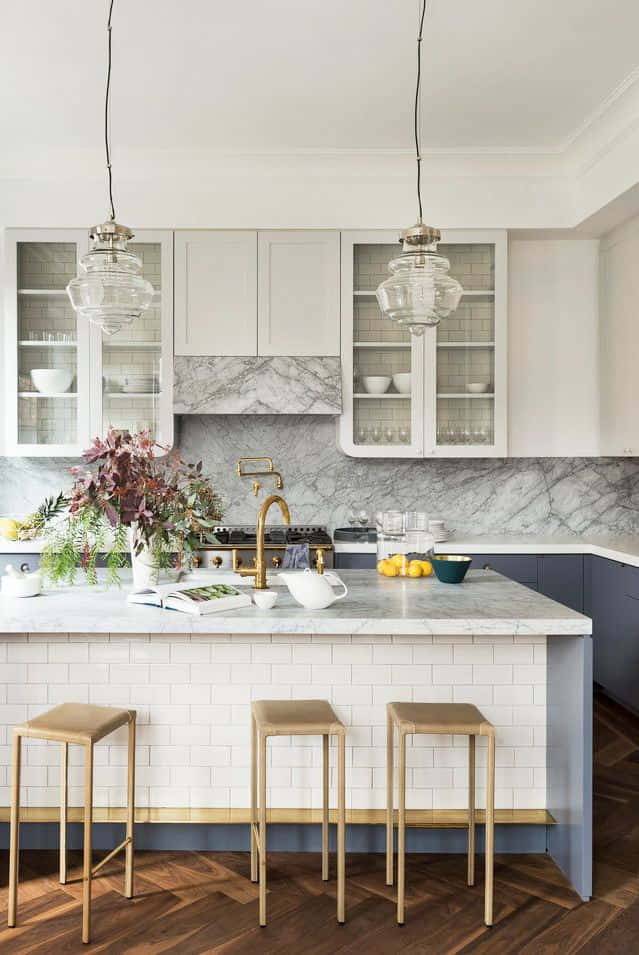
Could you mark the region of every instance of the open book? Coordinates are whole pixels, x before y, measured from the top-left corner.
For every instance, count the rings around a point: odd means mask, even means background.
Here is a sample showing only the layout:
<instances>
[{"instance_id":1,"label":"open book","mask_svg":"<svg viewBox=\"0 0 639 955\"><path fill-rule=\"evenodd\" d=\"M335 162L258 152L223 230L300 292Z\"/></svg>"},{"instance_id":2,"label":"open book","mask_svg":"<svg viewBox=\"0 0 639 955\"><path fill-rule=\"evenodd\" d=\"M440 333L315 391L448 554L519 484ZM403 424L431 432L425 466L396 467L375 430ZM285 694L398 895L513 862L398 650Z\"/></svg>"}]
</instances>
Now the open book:
<instances>
[{"instance_id":1,"label":"open book","mask_svg":"<svg viewBox=\"0 0 639 955\"><path fill-rule=\"evenodd\" d=\"M206 614L249 606L252 602L250 596L231 585L211 583L197 586L189 585L182 587L171 585L140 588L134 589L127 598L128 602L149 605L196 615Z\"/></svg>"}]
</instances>

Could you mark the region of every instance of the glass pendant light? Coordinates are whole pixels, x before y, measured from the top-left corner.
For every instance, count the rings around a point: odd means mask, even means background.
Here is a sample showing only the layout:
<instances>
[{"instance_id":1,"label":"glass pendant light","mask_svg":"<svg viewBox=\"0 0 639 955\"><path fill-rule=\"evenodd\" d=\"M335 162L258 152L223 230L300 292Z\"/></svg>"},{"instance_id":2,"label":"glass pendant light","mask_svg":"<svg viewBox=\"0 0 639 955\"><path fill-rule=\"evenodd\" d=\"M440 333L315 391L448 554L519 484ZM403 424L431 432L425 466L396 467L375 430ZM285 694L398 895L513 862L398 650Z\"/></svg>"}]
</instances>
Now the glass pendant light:
<instances>
[{"instance_id":1,"label":"glass pendant light","mask_svg":"<svg viewBox=\"0 0 639 955\"><path fill-rule=\"evenodd\" d=\"M151 283L142 277L142 260L127 249L127 244L134 234L129 228L116 222L112 188L112 174L110 150L109 119L111 64L111 22L114 0L110 0L107 27L108 45L108 58L105 103L105 145L110 213L107 221L92 227L89 232L92 247L80 261L80 275L69 282L67 292L73 308L79 315L102 328L107 336L115 333L138 318L151 305L153 290Z\"/></svg>"},{"instance_id":2,"label":"glass pendant light","mask_svg":"<svg viewBox=\"0 0 639 955\"><path fill-rule=\"evenodd\" d=\"M420 110L421 78L421 49L426 0L421 0L418 38L417 43L417 78L414 108L414 131L417 167L417 193L419 212L417 223L401 232L402 252L389 262L390 277L383 281L376 290L376 297L382 313L397 324L408 328L413 336L422 336L427 327L437 325L456 310L463 293L462 285L448 274L450 262L437 252L437 246L441 239L440 230L423 224L422 213L421 177Z\"/></svg>"}]
</instances>

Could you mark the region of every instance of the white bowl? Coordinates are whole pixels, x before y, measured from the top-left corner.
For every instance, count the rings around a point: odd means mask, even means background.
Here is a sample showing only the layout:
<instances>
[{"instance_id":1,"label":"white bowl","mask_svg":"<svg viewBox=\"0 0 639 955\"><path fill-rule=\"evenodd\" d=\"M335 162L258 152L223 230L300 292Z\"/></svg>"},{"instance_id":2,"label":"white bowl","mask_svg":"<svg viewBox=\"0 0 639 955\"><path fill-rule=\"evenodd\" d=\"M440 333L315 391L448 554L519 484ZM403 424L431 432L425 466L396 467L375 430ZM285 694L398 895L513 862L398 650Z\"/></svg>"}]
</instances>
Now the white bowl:
<instances>
[{"instance_id":1,"label":"white bowl","mask_svg":"<svg viewBox=\"0 0 639 955\"><path fill-rule=\"evenodd\" d=\"M253 594L254 603L261 609L272 609L276 602L278 595L271 590L256 590Z\"/></svg>"},{"instance_id":2,"label":"white bowl","mask_svg":"<svg viewBox=\"0 0 639 955\"><path fill-rule=\"evenodd\" d=\"M484 393L489 391L490 386L485 383L481 383L476 382L472 383L466 383L465 388L467 393L476 394Z\"/></svg>"},{"instance_id":3,"label":"white bowl","mask_svg":"<svg viewBox=\"0 0 639 955\"><path fill-rule=\"evenodd\" d=\"M391 377L383 376L364 376L361 380L365 392L371 394L382 394L387 391L391 383Z\"/></svg>"},{"instance_id":4,"label":"white bowl","mask_svg":"<svg viewBox=\"0 0 639 955\"><path fill-rule=\"evenodd\" d=\"M63 393L69 389L73 380L73 371L66 369L32 369L30 373L34 385L38 392L48 395Z\"/></svg>"},{"instance_id":5,"label":"white bowl","mask_svg":"<svg viewBox=\"0 0 639 955\"><path fill-rule=\"evenodd\" d=\"M393 374L392 378L393 384L398 392L401 394L405 394L410 393L411 387L411 372L406 373L399 373Z\"/></svg>"}]
</instances>

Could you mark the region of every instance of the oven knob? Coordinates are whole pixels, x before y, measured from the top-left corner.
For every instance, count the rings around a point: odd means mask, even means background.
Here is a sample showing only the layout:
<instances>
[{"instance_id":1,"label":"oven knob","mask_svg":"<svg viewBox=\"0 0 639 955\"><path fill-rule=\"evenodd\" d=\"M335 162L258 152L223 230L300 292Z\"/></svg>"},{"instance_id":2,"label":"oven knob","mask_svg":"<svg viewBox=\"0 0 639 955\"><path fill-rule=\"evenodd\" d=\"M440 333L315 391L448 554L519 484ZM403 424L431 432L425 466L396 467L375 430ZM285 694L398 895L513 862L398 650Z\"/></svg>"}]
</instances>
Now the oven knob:
<instances>
[{"instance_id":1,"label":"oven knob","mask_svg":"<svg viewBox=\"0 0 639 955\"><path fill-rule=\"evenodd\" d=\"M235 560L234 565L234 569L242 566L242 560L240 556L238 555Z\"/></svg>"},{"instance_id":2,"label":"oven knob","mask_svg":"<svg viewBox=\"0 0 639 955\"><path fill-rule=\"evenodd\" d=\"M192 566L194 568L198 568L201 564L201 558L194 554L191 560Z\"/></svg>"},{"instance_id":3,"label":"oven knob","mask_svg":"<svg viewBox=\"0 0 639 955\"><path fill-rule=\"evenodd\" d=\"M222 557L218 555L213 558L211 562L214 567L219 568L222 564Z\"/></svg>"},{"instance_id":4,"label":"oven knob","mask_svg":"<svg viewBox=\"0 0 639 955\"><path fill-rule=\"evenodd\" d=\"M273 567L278 568L281 566L282 562L282 558L279 556L274 556L272 559L272 563Z\"/></svg>"}]
</instances>

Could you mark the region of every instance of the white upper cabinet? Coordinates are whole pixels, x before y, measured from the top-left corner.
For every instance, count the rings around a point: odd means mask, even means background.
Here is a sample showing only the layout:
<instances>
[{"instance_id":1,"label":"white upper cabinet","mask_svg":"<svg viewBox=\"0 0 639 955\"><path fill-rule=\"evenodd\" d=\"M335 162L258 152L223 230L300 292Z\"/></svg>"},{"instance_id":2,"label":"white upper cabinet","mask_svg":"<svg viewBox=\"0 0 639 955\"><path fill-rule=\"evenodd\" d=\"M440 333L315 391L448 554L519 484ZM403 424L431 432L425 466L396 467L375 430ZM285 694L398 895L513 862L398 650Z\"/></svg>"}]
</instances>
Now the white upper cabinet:
<instances>
[{"instance_id":1,"label":"white upper cabinet","mask_svg":"<svg viewBox=\"0 0 639 955\"><path fill-rule=\"evenodd\" d=\"M457 311L436 328L427 329L423 337L414 337L381 314L374 291L387 270L388 261L398 255L397 232L342 232L342 341L343 411L339 425L339 443L345 453L359 457L478 457L501 456L506 453L507 392L506 359L507 337L506 323L507 249L506 233L498 230L455 231L444 233L439 251L450 260L450 274L460 280L465 291Z\"/></svg>"},{"instance_id":2,"label":"white upper cabinet","mask_svg":"<svg viewBox=\"0 0 639 955\"><path fill-rule=\"evenodd\" d=\"M257 356L257 231L222 231L194 230L175 232L175 310L174 323L176 355L217 356Z\"/></svg>"},{"instance_id":3,"label":"white upper cabinet","mask_svg":"<svg viewBox=\"0 0 639 955\"><path fill-rule=\"evenodd\" d=\"M258 354L264 356L338 356L340 352L340 234L336 231L267 231L258 233Z\"/></svg>"},{"instance_id":4,"label":"white upper cabinet","mask_svg":"<svg viewBox=\"0 0 639 955\"><path fill-rule=\"evenodd\" d=\"M639 272L637 265L639 254L639 219L635 218L612 232L601 241L601 316L600 327L601 389L601 454L613 456L639 456L639 375L637 369L637 359L639 355Z\"/></svg>"},{"instance_id":5,"label":"white upper cabinet","mask_svg":"<svg viewBox=\"0 0 639 955\"><path fill-rule=\"evenodd\" d=\"M509 455L515 457L588 456L599 455L600 436L599 417L599 339L598 268L599 244L597 240L514 238L509 245ZM630 339L620 342L620 352L627 351Z\"/></svg>"}]
</instances>

